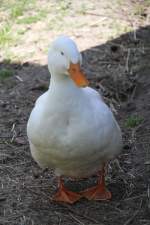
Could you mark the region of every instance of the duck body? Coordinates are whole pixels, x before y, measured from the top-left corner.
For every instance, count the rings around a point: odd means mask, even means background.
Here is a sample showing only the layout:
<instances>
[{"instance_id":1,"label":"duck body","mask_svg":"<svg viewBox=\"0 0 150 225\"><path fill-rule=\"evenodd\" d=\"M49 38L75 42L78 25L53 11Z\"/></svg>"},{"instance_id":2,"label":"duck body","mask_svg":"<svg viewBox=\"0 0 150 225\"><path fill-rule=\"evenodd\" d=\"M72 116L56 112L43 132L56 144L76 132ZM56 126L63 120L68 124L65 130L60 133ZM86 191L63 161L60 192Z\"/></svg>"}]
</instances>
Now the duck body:
<instances>
[{"instance_id":1,"label":"duck body","mask_svg":"<svg viewBox=\"0 0 150 225\"><path fill-rule=\"evenodd\" d=\"M29 119L27 130L30 142L31 152L33 157L38 163L43 168L47 167L55 169L56 175L63 175L77 178L88 177L98 171L103 163L109 160L119 153L121 146L121 133L111 111L103 101L101 96L93 89L88 87L86 88L77 88L71 80L66 79L66 80L57 84L58 85L51 84L49 90L38 99Z\"/></svg>"},{"instance_id":2,"label":"duck body","mask_svg":"<svg viewBox=\"0 0 150 225\"><path fill-rule=\"evenodd\" d=\"M27 133L30 145L32 155L36 162L43 168L50 168L54 169L57 176L60 177L59 184L59 189L54 198L55 201L63 201L71 204L77 201L83 196L89 200L95 199L96 200L107 200L111 198L111 194L105 187L105 178L104 164L114 157L120 152L122 145L121 131L110 109L104 102L101 95L93 89L88 87L88 82L80 68L82 58L75 43L69 38L65 36L62 36L55 40L50 48L48 56L48 67L51 74L51 80L49 90L38 98L29 118L27 125ZM81 193L75 193L69 190L65 187L61 177L66 176L76 178L86 178L96 173L101 170L101 174L95 187L85 190Z\"/></svg>"}]
</instances>

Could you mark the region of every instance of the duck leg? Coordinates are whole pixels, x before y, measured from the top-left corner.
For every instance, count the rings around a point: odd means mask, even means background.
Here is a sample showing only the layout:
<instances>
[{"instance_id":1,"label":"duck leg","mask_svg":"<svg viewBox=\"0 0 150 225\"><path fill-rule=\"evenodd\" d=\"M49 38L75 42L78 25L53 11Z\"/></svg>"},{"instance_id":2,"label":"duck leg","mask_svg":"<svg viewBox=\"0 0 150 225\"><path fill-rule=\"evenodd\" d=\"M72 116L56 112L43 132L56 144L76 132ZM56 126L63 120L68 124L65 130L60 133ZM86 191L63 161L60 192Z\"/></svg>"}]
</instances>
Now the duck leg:
<instances>
[{"instance_id":1,"label":"duck leg","mask_svg":"<svg viewBox=\"0 0 150 225\"><path fill-rule=\"evenodd\" d=\"M81 195L89 200L107 200L111 199L111 192L106 189L105 182L105 165L104 165L101 172L100 173L98 177L98 182L96 186L89 188L79 193L81 194Z\"/></svg>"},{"instance_id":2,"label":"duck leg","mask_svg":"<svg viewBox=\"0 0 150 225\"><path fill-rule=\"evenodd\" d=\"M64 182L63 182L62 178L59 178L59 188L55 195L53 196L53 200L56 201L64 202L72 204L79 200L82 196L80 194L70 191L64 186Z\"/></svg>"}]
</instances>

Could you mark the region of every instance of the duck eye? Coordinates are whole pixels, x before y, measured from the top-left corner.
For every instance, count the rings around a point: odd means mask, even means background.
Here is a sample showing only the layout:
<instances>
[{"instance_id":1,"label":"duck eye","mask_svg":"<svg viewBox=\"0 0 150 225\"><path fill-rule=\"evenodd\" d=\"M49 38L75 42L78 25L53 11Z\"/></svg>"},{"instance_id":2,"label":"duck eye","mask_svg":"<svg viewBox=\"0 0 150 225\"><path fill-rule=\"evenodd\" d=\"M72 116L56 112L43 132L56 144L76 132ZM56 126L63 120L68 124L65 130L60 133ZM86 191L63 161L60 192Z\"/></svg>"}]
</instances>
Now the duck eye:
<instances>
[{"instance_id":1,"label":"duck eye","mask_svg":"<svg viewBox=\"0 0 150 225\"><path fill-rule=\"evenodd\" d=\"M64 52L61 52L61 55L64 55Z\"/></svg>"}]
</instances>

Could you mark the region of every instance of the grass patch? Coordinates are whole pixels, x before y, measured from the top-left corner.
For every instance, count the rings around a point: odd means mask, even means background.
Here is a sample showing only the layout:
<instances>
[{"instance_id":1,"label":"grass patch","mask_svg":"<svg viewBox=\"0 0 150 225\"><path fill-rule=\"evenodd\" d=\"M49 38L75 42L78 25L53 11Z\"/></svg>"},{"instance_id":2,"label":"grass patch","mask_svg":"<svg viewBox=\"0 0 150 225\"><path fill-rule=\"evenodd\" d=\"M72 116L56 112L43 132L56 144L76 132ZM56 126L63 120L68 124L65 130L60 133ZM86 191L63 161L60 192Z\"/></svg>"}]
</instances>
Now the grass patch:
<instances>
[{"instance_id":1,"label":"grass patch","mask_svg":"<svg viewBox=\"0 0 150 225\"><path fill-rule=\"evenodd\" d=\"M44 13L42 10L38 11L37 15L33 16L27 16L30 11L33 13L32 10L34 6L35 0L30 0L32 1L26 0L20 0L22 1L16 0L10 0L2 1L0 0L0 13L3 12L1 13L5 12L5 15L4 20L2 16L2 26L0 26L0 47L7 48L9 45L9 47L13 44L18 44L18 39L19 41L20 36L25 35L23 34L27 31L24 28L20 30L19 29L15 30L14 29L14 24L16 24L19 19L22 19L20 23L25 23L30 24L36 22L46 15L46 14L45 10ZM24 13L25 15L25 20L24 17Z\"/></svg>"},{"instance_id":2,"label":"grass patch","mask_svg":"<svg viewBox=\"0 0 150 225\"><path fill-rule=\"evenodd\" d=\"M19 31L15 30L15 32L12 27L12 24L8 23L7 23L3 25L1 29L0 27L0 45L1 49L3 46L3 49L12 46L12 44L17 44L19 39L19 36L23 35L26 31L25 29L20 30L20 34Z\"/></svg>"},{"instance_id":3,"label":"grass patch","mask_svg":"<svg viewBox=\"0 0 150 225\"><path fill-rule=\"evenodd\" d=\"M36 0L15 0L10 7L10 17L13 19L15 19L25 14L26 14L27 11L32 9L34 7L35 1Z\"/></svg>"},{"instance_id":4,"label":"grass patch","mask_svg":"<svg viewBox=\"0 0 150 225\"><path fill-rule=\"evenodd\" d=\"M28 10L33 8L33 4L35 3L35 0L7 0L3 1L5 0L0 0L0 11L5 11L7 14L7 19L8 19L14 22L16 19L17 18L21 16L28 11Z\"/></svg>"},{"instance_id":5,"label":"grass patch","mask_svg":"<svg viewBox=\"0 0 150 225\"><path fill-rule=\"evenodd\" d=\"M12 42L12 39L11 26L8 24L5 25L5 26L0 29L0 46L4 46L10 44L8 43Z\"/></svg>"},{"instance_id":6,"label":"grass patch","mask_svg":"<svg viewBox=\"0 0 150 225\"><path fill-rule=\"evenodd\" d=\"M67 0L63 0L61 1L56 4L56 8L57 14L59 14L63 16L67 15L71 8L71 3L72 5L71 1Z\"/></svg>"},{"instance_id":7,"label":"grass patch","mask_svg":"<svg viewBox=\"0 0 150 225\"><path fill-rule=\"evenodd\" d=\"M14 75L13 70L9 69L4 68L6 69L1 69L0 72L0 77L1 81L3 79L5 79L13 75L13 73Z\"/></svg>"},{"instance_id":8,"label":"grass patch","mask_svg":"<svg viewBox=\"0 0 150 225\"><path fill-rule=\"evenodd\" d=\"M141 124L143 122L143 118L140 116L136 115L132 115L130 116L129 116L125 123L125 126L128 128L134 128Z\"/></svg>"},{"instance_id":9,"label":"grass patch","mask_svg":"<svg viewBox=\"0 0 150 225\"><path fill-rule=\"evenodd\" d=\"M39 21L47 16L47 12L46 11L42 11L40 12L36 15L31 16L23 17L17 20L17 23L20 24L30 24L35 23Z\"/></svg>"},{"instance_id":10,"label":"grass patch","mask_svg":"<svg viewBox=\"0 0 150 225\"><path fill-rule=\"evenodd\" d=\"M25 8L25 4L26 6L25 1L21 1L21 2L15 5L11 8L11 10L10 14L11 18L15 19L16 18L23 15Z\"/></svg>"},{"instance_id":11,"label":"grass patch","mask_svg":"<svg viewBox=\"0 0 150 225\"><path fill-rule=\"evenodd\" d=\"M31 16L23 18L22 18L17 21L18 24L31 24L36 22L40 19L36 16Z\"/></svg>"},{"instance_id":12,"label":"grass patch","mask_svg":"<svg viewBox=\"0 0 150 225\"><path fill-rule=\"evenodd\" d=\"M60 10L65 11L69 9L70 9L71 3L71 1L65 1L67 0L63 1L60 1L59 5L60 9Z\"/></svg>"},{"instance_id":13,"label":"grass patch","mask_svg":"<svg viewBox=\"0 0 150 225\"><path fill-rule=\"evenodd\" d=\"M134 13L133 11L134 15L142 15L145 11L145 6L142 4L136 4L134 7Z\"/></svg>"}]
</instances>

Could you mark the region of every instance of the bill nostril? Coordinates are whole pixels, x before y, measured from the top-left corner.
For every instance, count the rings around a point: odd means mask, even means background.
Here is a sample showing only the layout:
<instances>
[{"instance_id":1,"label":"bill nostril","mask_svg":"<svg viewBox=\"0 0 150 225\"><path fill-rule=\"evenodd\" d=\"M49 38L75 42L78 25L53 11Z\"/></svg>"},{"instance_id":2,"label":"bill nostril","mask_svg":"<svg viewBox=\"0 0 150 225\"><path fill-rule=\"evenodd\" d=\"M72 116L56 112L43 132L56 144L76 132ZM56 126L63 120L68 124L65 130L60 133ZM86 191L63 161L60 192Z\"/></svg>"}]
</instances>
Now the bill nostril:
<instances>
[{"instance_id":1,"label":"bill nostril","mask_svg":"<svg viewBox=\"0 0 150 225\"><path fill-rule=\"evenodd\" d=\"M72 72L76 72L76 69L74 68L72 68Z\"/></svg>"}]
</instances>

